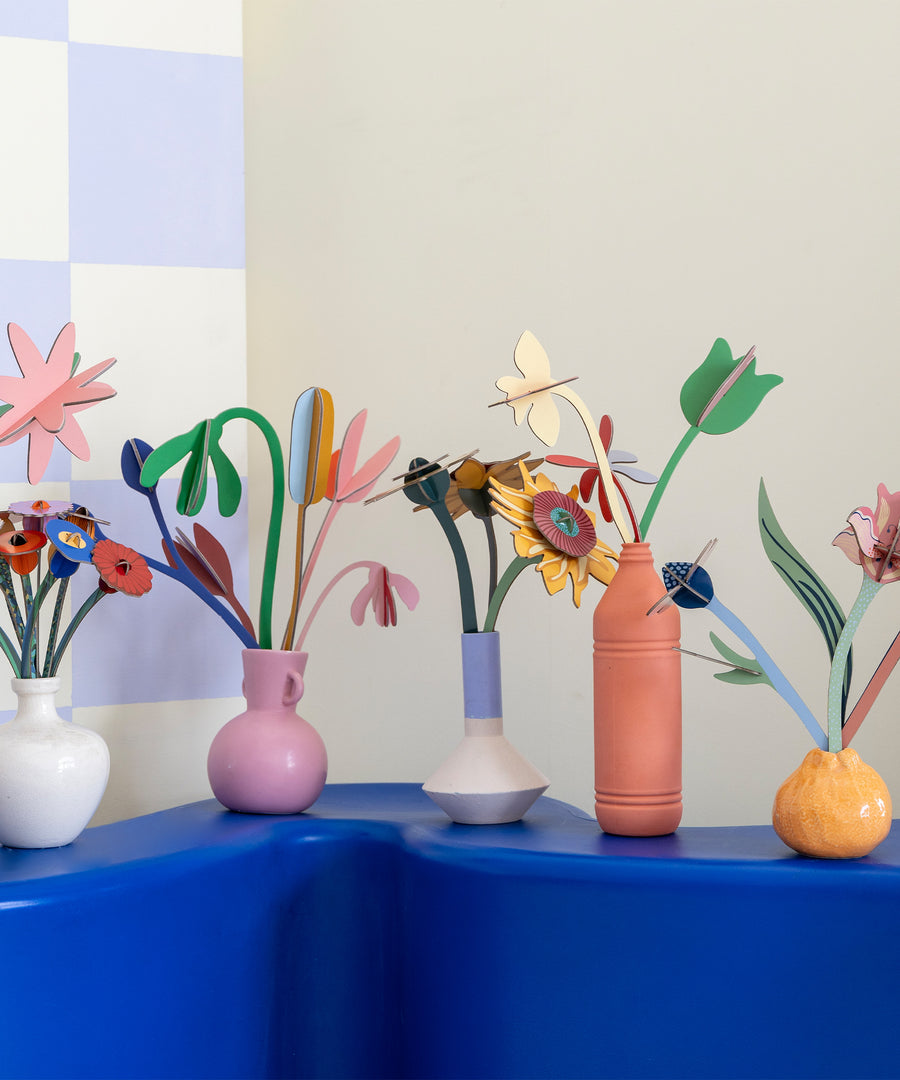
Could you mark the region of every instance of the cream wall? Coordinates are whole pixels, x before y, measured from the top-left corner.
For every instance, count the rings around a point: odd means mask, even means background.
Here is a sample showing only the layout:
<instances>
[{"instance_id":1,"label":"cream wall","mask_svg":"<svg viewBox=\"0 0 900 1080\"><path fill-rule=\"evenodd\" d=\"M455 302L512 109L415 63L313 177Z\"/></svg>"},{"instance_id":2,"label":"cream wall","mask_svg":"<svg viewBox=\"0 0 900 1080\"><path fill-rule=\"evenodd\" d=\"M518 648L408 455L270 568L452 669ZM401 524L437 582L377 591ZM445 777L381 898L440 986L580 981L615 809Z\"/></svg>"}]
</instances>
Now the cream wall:
<instances>
[{"instance_id":1,"label":"cream wall","mask_svg":"<svg viewBox=\"0 0 900 1080\"><path fill-rule=\"evenodd\" d=\"M643 467L659 472L685 427L678 405L679 387L718 335L742 352L755 343L761 370L785 377L748 424L733 435L700 438L688 453L653 525L652 544L660 558L692 558L711 535L720 541L709 567L721 599L746 620L823 719L828 666L820 636L765 560L756 529L756 490L761 475L788 532L849 610L860 574L830 543L852 508L873 502L877 482L900 489L900 450L894 356L900 157L896 136L900 6L883 2L594 0L254 1L244 4L249 397L287 433L293 399L315 383L334 393L339 428L363 405L370 411L365 447L402 435L398 473L410 457L479 449L486 459L540 448L505 408L488 410L522 329L535 331L560 377L573 374L594 415L613 414L619 447L636 451ZM326 562L333 571L356 558L380 558L419 583L422 604L393 631L353 627L345 610L355 592L350 583L313 630L304 711L327 740L333 781L422 780L461 736L459 618L449 552L434 522L398 496L338 520ZM591 808L591 612L602 590L589 587L580 611L529 575L519 580L502 615L506 733L553 780L549 794ZM704 662L684 660L685 824L759 823L768 820L774 790L812 745L799 721L771 690L723 686ZM894 679L853 744L900 795L900 679ZM900 612L900 585L879 595L857 639L857 694L894 634ZM685 616L684 646L708 653L709 615ZM557 451L586 455L584 433L574 415L565 415ZM251 466L260 534L268 481L258 446ZM480 532L472 528L469 548L481 559Z\"/></svg>"}]
</instances>

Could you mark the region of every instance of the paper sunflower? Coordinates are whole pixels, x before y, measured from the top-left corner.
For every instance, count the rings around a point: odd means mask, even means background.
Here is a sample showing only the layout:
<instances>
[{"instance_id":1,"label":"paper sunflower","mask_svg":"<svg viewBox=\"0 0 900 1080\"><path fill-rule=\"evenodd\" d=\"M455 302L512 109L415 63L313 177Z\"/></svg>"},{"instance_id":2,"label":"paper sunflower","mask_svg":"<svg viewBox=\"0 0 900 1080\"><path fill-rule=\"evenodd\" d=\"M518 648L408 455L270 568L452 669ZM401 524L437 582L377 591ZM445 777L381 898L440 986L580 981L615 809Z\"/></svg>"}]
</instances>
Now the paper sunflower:
<instances>
[{"instance_id":1,"label":"paper sunflower","mask_svg":"<svg viewBox=\"0 0 900 1080\"><path fill-rule=\"evenodd\" d=\"M577 501L578 488L574 485L569 493L562 492L545 476L539 473L533 479L520 462L522 491L491 479L492 500L497 513L518 528L513 534L515 549L518 555L525 558L542 557L537 569L542 575L547 592L552 595L562 590L568 577L572 578L574 604L580 606L580 597L590 576L608 585L614 575L616 555L613 550L597 538L594 515Z\"/></svg>"}]
</instances>

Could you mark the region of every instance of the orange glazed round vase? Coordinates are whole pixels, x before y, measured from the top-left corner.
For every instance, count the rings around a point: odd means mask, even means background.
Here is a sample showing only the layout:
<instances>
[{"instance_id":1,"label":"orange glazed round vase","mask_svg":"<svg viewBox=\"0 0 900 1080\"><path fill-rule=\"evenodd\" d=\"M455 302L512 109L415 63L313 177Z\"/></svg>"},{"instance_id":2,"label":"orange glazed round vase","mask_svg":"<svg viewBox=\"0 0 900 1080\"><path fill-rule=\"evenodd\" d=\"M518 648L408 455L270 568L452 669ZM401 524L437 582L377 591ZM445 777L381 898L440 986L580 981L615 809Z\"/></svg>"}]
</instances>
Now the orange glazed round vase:
<instances>
[{"instance_id":1,"label":"orange glazed round vase","mask_svg":"<svg viewBox=\"0 0 900 1080\"><path fill-rule=\"evenodd\" d=\"M605 832L630 836L654 836L672 833L680 823L682 812L682 759L681 654L675 650L680 641L680 615L674 604L660 613L645 614L666 590L654 567L648 543L627 543L622 548L616 573L594 612L594 659L595 807L598 823Z\"/></svg>"},{"instance_id":2,"label":"orange glazed round vase","mask_svg":"<svg viewBox=\"0 0 900 1080\"><path fill-rule=\"evenodd\" d=\"M773 810L773 825L777 834L785 844L801 854L821 858L858 858L866 855L885 839L891 828L892 807L890 794L880 775L861 760L855 750L848 748L832 753L816 748L808 753L801 764L781 786L776 795Z\"/></svg>"}]
</instances>

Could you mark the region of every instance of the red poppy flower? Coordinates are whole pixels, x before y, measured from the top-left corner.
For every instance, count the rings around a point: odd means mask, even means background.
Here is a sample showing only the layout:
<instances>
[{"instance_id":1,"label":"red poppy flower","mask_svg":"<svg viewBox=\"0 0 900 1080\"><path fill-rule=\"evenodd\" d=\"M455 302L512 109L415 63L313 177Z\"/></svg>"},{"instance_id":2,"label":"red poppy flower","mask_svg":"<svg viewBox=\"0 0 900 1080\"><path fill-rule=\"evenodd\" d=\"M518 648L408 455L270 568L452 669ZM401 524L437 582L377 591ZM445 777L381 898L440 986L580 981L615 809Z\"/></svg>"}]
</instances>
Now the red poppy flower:
<instances>
[{"instance_id":1,"label":"red poppy flower","mask_svg":"<svg viewBox=\"0 0 900 1080\"><path fill-rule=\"evenodd\" d=\"M144 557L129 547L108 539L103 539L96 543L92 552L92 560L100 575L100 587L105 591L118 591L133 596L139 596L149 591L152 583L152 575Z\"/></svg>"},{"instance_id":2,"label":"red poppy flower","mask_svg":"<svg viewBox=\"0 0 900 1080\"><path fill-rule=\"evenodd\" d=\"M19 530L0 534L0 556L7 559L13 571L21 575L29 574L38 564L41 549L47 542L46 536L41 531L25 530Z\"/></svg>"}]
</instances>

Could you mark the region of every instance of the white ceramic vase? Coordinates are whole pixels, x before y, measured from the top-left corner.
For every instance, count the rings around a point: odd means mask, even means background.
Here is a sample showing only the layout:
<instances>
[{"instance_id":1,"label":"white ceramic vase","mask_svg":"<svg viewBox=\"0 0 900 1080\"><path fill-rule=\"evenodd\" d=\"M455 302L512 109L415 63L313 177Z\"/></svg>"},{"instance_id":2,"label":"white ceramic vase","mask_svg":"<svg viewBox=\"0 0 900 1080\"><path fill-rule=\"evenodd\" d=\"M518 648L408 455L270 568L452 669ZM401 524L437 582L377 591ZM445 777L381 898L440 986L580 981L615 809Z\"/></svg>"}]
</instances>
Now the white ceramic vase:
<instances>
[{"instance_id":1,"label":"white ceramic vase","mask_svg":"<svg viewBox=\"0 0 900 1080\"><path fill-rule=\"evenodd\" d=\"M424 783L423 790L454 822L465 824L498 824L518 821L550 784L547 778L520 754L503 734L499 633L490 632L462 634L462 645L465 724L465 736L451 754Z\"/></svg>"},{"instance_id":2,"label":"white ceramic vase","mask_svg":"<svg viewBox=\"0 0 900 1080\"><path fill-rule=\"evenodd\" d=\"M55 697L60 685L59 678L11 679L12 688L18 699L18 709L13 719L0 726L0 845L16 848L50 848L68 845L82 832L95 812L106 787L109 773L109 753L103 738L96 732L62 719L56 711Z\"/></svg>"}]
</instances>

